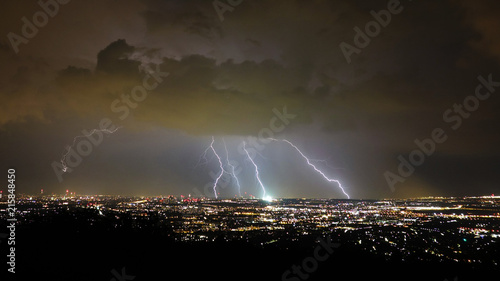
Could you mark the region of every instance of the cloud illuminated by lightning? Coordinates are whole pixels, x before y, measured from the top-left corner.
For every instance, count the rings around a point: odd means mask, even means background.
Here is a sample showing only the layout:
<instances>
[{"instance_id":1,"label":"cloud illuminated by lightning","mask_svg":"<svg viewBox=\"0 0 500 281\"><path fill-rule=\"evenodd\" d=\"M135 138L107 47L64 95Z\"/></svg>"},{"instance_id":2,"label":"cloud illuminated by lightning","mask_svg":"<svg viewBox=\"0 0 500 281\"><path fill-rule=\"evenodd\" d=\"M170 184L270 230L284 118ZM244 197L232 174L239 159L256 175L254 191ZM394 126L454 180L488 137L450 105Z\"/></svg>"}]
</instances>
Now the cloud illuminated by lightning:
<instances>
[{"instance_id":1,"label":"cloud illuminated by lightning","mask_svg":"<svg viewBox=\"0 0 500 281\"><path fill-rule=\"evenodd\" d=\"M321 175L329 182L333 182L337 183L339 187L345 195L346 195L349 200L350 198L350 197L345 191L341 184L339 180L329 178L320 170L313 164L311 163L310 159L305 156L300 150L299 148L289 141L285 139L277 140L279 139L269 138L269 140L278 141L282 141L287 143L295 149L306 161L309 166L310 166L317 172Z\"/></svg>"},{"instance_id":2,"label":"cloud illuminated by lightning","mask_svg":"<svg viewBox=\"0 0 500 281\"><path fill-rule=\"evenodd\" d=\"M114 133L119 129L123 127L118 127L113 130L105 129L95 129L91 131L91 132L87 134L81 135L74 137L72 144L68 146L67 147L66 151L63 155L61 159L61 163L63 167L61 171L66 172L68 168L66 164L66 158L69 153L76 142L79 138L89 137L98 132L102 132L110 134Z\"/></svg>"},{"instance_id":3,"label":"cloud illuminated by lightning","mask_svg":"<svg viewBox=\"0 0 500 281\"><path fill-rule=\"evenodd\" d=\"M262 198L266 198L266 191L264 186L260 179L259 174L259 172L258 167L250 156L249 153L246 148L246 142L243 141L243 148L248 158L254 166L255 168L256 177L260 185L263 190L263 194Z\"/></svg>"},{"instance_id":4,"label":"cloud illuminated by lightning","mask_svg":"<svg viewBox=\"0 0 500 281\"><path fill-rule=\"evenodd\" d=\"M226 154L226 159L227 165L231 168L230 173L232 177L236 180L236 182L238 189L239 196L241 197L241 187L238 178L235 173L235 169L234 165L231 164L229 160L229 155L228 151L224 138L222 138L222 139L224 146Z\"/></svg>"}]
</instances>

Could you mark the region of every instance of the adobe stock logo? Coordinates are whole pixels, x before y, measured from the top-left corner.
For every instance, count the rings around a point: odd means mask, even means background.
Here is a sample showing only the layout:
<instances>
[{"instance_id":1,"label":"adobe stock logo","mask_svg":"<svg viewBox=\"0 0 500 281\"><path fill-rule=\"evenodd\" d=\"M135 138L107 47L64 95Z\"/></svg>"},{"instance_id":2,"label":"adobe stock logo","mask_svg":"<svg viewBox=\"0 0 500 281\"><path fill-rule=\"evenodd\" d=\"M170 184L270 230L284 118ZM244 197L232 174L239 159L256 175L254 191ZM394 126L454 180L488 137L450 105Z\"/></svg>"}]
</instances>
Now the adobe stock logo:
<instances>
[{"instance_id":1,"label":"adobe stock logo","mask_svg":"<svg viewBox=\"0 0 500 281\"><path fill-rule=\"evenodd\" d=\"M397 157L399 164L397 168L397 174L390 171L385 171L384 177L391 191L394 192L396 183L402 183L415 172L416 168L424 163L426 159L434 154L437 149L437 144L442 144L449 139L445 129L439 127L432 130L429 137L422 140L415 139L414 142L417 147L409 153L406 159L402 154ZM478 110L482 101L486 101L496 90L495 88L500 87L500 81L494 81L490 73L486 79L481 75L477 77L478 83L473 94L466 96L460 104L455 103L452 107L444 111L442 116L444 122L450 124L450 128L454 131L458 130L462 125L464 119L470 118L472 113Z\"/></svg>"},{"instance_id":2,"label":"adobe stock logo","mask_svg":"<svg viewBox=\"0 0 500 281\"><path fill-rule=\"evenodd\" d=\"M309 279L310 275L316 271L319 266L319 262L323 262L327 260L334 251L334 249L339 247L341 243L332 243L331 239L329 236L326 241L320 238L318 239L319 243L316 247L313 252L313 256L311 256L304 258L301 265L292 265L291 270L286 270L282 275L282 281L298 281L305 280Z\"/></svg>"},{"instance_id":3,"label":"adobe stock logo","mask_svg":"<svg viewBox=\"0 0 500 281\"><path fill-rule=\"evenodd\" d=\"M48 24L49 20L49 16L52 18L58 14L60 6L69 3L70 0L47 0L49 1L40 0L38 3L42 10L35 12L32 17L32 22L26 17L22 17L21 20L23 24L21 31L22 36L17 34L13 32L8 32L7 37L16 55L19 51L19 46L21 43L26 44L33 38L38 34L39 28L42 28Z\"/></svg>"},{"instance_id":4,"label":"adobe stock logo","mask_svg":"<svg viewBox=\"0 0 500 281\"><path fill-rule=\"evenodd\" d=\"M134 280L135 278L135 276L131 275L127 275L125 267L122 267L121 272L121 274L117 271L114 269L111 270L111 273L115 276L109 280L111 281L123 281Z\"/></svg>"},{"instance_id":5,"label":"adobe stock logo","mask_svg":"<svg viewBox=\"0 0 500 281\"><path fill-rule=\"evenodd\" d=\"M73 143L66 148L61 160L52 162L51 166L60 183L63 181L63 175L71 172L82 163L83 159L91 154L94 148L99 146L103 141L104 137L104 133L111 134L117 131L120 127L115 125L110 118L102 118L99 122L98 129L94 129L90 131L83 130L82 134L73 138ZM130 116L131 109L136 109L140 102L144 102L151 92L157 88L164 80L162 77L168 77L170 73L162 72L157 64L155 72L150 67L145 67L146 72L141 84L137 85L131 89L130 95L126 94L122 94L120 99L115 99L110 106L112 112L119 114L118 119L123 120Z\"/></svg>"},{"instance_id":6,"label":"adobe stock logo","mask_svg":"<svg viewBox=\"0 0 500 281\"><path fill-rule=\"evenodd\" d=\"M353 40L355 47L345 42L341 42L339 46L347 62L351 64L351 56L355 53L360 54L362 49L366 48L370 43L371 39L379 35L381 31L381 27L387 27L391 21L392 15L396 15L400 13L403 9L403 7L398 0L390 0L387 4L387 10L383 9L376 13L373 9L370 13L374 19L374 20L367 22L365 25L364 31L357 26L354 27L355 34Z\"/></svg>"},{"instance_id":7,"label":"adobe stock logo","mask_svg":"<svg viewBox=\"0 0 500 281\"><path fill-rule=\"evenodd\" d=\"M246 140L242 142L238 145L237 150L240 155L246 156L248 151L248 157L253 160L265 147L275 135L275 133L279 133L285 130L285 129L297 115L288 113L286 104L280 112L276 107L272 109L274 116L269 121L269 126L260 129L256 137L248 136ZM223 189L229 186L233 178L237 178L238 174L242 171L241 165L235 160L231 160L227 159L228 164L233 167L232 169L233 173L228 172L224 169L222 169L222 176L220 171L216 172L210 171L209 174L212 180L203 186L203 194L198 188L194 188L193 191L197 196L201 197L205 196L208 197L214 194L213 187L214 189L214 181L218 181L218 186ZM244 150L244 143L247 143L249 147Z\"/></svg>"}]
</instances>

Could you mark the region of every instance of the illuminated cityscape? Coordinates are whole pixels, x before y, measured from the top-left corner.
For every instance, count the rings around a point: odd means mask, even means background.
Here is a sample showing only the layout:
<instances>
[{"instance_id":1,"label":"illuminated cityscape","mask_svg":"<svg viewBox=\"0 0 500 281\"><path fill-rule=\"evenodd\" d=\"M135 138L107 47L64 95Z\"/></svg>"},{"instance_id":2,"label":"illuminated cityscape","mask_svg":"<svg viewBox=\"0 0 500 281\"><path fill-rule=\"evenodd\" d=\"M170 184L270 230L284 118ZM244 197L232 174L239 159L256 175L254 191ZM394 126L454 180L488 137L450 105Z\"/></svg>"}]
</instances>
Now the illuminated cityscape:
<instances>
[{"instance_id":1,"label":"illuminated cityscape","mask_svg":"<svg viewBox=\"0 0 500 281\"><path fill-rule=\"evenodd\" d=\"M158 242L164 239L177 246L198 245L239 245L267 251L286 251L314 244L315 239L329 237L340 244L339 249L349 249L388 263L395 261L405 264L422 263L455 265L464 270L488 272L498 270L500 257L500 196L452 198L433 197L399 200L282 199L263 200L250 198L216 199L166 196L148 197L130 197L103 195L82 196L70 192L62 195L21 196L17 204L19 227L35 231L43 225L42 229L49 229L61 217L72 217L78 221L74 228L114 233L118 236L123 232L155 234L149 238Z\"/></svg>"}]
</instances>

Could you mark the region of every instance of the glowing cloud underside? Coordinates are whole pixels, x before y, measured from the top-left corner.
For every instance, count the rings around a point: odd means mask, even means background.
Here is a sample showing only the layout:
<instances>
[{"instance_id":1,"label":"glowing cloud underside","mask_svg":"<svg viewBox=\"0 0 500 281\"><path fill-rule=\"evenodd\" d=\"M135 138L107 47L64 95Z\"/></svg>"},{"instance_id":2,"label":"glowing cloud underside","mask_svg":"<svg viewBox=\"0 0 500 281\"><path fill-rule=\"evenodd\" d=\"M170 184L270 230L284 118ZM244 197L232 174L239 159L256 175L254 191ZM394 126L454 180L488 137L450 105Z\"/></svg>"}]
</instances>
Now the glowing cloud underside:
<instances>
[{"instance_id":1,"label":"glowing cloud underside","mask_svg":"<svg viewBox=\"0 0 500 281\"><path fill-rule=\"evenodd\" d=\"M309 158L308 158L301 152L299 148L289 141L285 139L277 140L279 139L269 138L271 140L276 141L280 141L288 143L291 146L304 158L309 166L310 166L326 180L329 182L333 182L337 183L342 192L346 195L349 200L350 198L350 196L346 193L339 180L329 178L319 169L313 164L311 163Z\"/></svg>"}]
</instances>

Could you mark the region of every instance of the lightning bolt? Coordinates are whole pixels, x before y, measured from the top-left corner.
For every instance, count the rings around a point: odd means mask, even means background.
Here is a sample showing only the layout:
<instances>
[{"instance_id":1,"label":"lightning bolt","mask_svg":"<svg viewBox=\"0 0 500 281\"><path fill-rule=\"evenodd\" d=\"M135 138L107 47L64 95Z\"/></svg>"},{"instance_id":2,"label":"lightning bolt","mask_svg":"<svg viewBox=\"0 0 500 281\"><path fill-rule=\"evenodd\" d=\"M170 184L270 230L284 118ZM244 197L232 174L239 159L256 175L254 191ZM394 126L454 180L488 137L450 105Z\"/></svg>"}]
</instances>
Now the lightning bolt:
<instances>
[{"instance_id":1,"label":"lightning bolt","mask_svg":"<svg viewBox=\"0 0 500 281\"><path fill-rule=\"evenodd\" d=\"M329 164L328 160L320 159L309 159L311 163L312 162L317 162L322 163L326 166L332 169L339 170L346 170L345 168L341 167L337 167L333 166L330 164Z\"/></svg>"},{"instance_id":2,"label":"lightning bolt","mask_svg":"<svg viewBox=\"0 0 500 281\"><path fill-rule=\"evenodd\" d=\"M76 142L79 138L89 137L98 132L103 132L109 134L111 134L115 132L122 127L118 127L113 130L105 129L100 129L102 130L96 129L92 130L91 132L87 134L81 135L74 137L73 141L71 145L67 146L66 150L61 159L61 163L63 167L61 171L66 172L68 168L66 164L66 160L65 160L67 156Z\"/></svg>"},{"instance_id":3,"label":"lightning bolt","mask_svg":"<svg viewBox=\"0 0 500 281\"><path fill-rule=\"evenodd\" d=\"M213 146L213 145L215 141L214 137L212 135L212 142L211 142L209 147L217 158L220 166L221 171L219 175L216 179L214 183L213 190L214 190L215 198L218 198L216 188L217 185L224 172L223 165L220 157L217 153Z\"/></svg>"},{"instance_id":4,"label":"lightning bolt","mask_svg":"<svg viewBox=\"0 0 500 281\"><path fill-rule=\"evenodd\" d=\"M277 140L279 139L269 138L269 140L275 141L279 142L280 141L288 143L291 146L304 158L309 166L310 166L324 178L329 182L333 182L337 183L342 192L346 195L349 200L350 198L350 197L345 191L341 184L339 180L329 178L320 170L313 164L311 163L310 159L305 156L300 150L299 148L289 141L285 139Z\"/></svg>"},{"instance_id":5,"label":"lightning bolt","mask_svg":"<svg viewBox=\"0 0 500 281\"><path fill-rule=\"evenodd\" d=\"M206 157L206 155L208 151L210 148L210 146L208 146L202 154L201 154L199 159L197 163L197 164L192 168L195 169L200 165L204 165L208 163L208 161Z\"/></svg>"},{"instance_id":6,"label":"lightning bolt","mask_svg":"<svg viewBox=\"0 0 500 281\"><path fill-rule=\"evenodd\" d=\"M238 189L239 196L241 197L241 187L238 178L235 173L235 169L234 165L231 164L229 160L229 155L228 151L224 138L222 138L222 139L224 146L226 154L226 159L227 165L231 168L230 173L232 177L236 180L236 182Z\"/></svg>"},{"instance_id":7,"label":"lightning bolt","mask_svg":"<svg viewBox=\"0 0 500 281\"><path fill-rule=\"evenodd\" d=\"M256 177L260 185L263 190L263 194L262 198L265 198L266 191L264 186L260 179L259 174L259 172L258 167L250 156L249 153L246 148L246 142L243 141L243 148L248 158L254 166L255 168Z\"/></svg>"}]
</instances>

